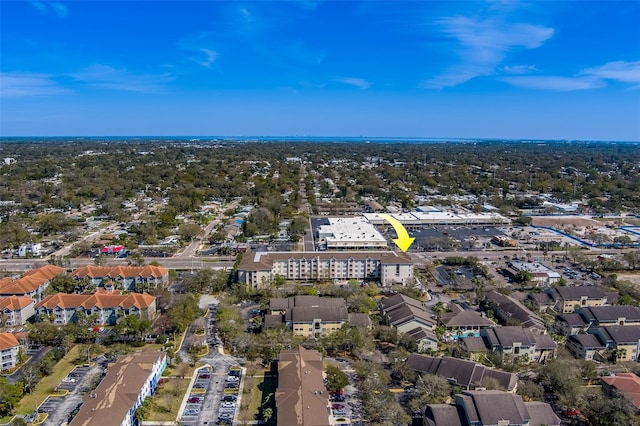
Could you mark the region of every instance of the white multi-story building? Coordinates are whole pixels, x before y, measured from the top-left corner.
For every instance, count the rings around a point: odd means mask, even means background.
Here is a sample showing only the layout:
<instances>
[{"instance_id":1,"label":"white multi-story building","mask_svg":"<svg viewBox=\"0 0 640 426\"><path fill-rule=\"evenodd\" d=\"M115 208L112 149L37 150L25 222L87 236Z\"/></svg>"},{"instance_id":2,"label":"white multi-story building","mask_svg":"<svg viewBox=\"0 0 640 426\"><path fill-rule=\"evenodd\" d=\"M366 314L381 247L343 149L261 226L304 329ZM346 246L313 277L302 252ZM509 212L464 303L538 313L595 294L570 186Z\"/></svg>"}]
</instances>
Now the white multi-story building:
<instances>
[{"instance_id":1,"label":"white multi-story building","mask_svg":"<svg viewBox=\"0 0 640 426\"><path fill-rule=\"evenodd\" d=\"M383 285L399 284L406 285L413 279L413 262L407 254L395 252L259 252L245 255L238 268L239 280L256 288L266 287L278 274L288 280L305 281L332 280L354 280L378 281Z\"/></svg>"}]
</instances>

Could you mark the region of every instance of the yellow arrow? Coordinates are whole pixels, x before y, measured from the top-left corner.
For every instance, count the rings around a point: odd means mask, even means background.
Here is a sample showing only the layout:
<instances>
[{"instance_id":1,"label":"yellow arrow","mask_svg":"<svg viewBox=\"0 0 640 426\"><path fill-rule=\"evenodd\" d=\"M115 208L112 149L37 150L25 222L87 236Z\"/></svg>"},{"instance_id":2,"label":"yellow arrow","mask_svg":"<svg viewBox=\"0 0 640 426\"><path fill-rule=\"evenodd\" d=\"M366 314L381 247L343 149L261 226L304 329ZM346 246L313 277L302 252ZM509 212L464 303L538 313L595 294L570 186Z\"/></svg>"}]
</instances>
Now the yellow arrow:
<instances>
[{"instance_id":1,"label":"yellow arrow","mask_svg":"<svg viewBox=\"0 0 640 426\"><path fill-rule=\"evenodd\" d=\"M394 242L402 252L406 252L413 242L415 238L409 236L407 231L400 221L387 214L378 214L378 216L387 221L392 225L397 235L397 238L393 240Z\"/></svg>"}]
</instances>

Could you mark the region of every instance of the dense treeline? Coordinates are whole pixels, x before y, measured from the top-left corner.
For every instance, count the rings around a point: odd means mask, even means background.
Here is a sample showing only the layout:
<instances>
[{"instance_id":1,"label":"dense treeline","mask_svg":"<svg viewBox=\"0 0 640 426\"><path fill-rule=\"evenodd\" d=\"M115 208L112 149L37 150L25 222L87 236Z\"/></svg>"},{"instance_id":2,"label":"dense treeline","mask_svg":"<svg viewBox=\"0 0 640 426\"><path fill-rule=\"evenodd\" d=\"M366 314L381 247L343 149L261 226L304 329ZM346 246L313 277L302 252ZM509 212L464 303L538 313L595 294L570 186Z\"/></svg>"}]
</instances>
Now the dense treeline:
<instances>
[{"instance_id":1,"label":"dense treeline","mask_svg":"<svg viewBox=\"0 0 640 426\"><path fill-rule=\"evenodd\" d=\"M258 207L244 226L246 235L274 232L280 219L297 216L305 195L310 206L315 206L316 191L322 198L358 202L367 197L374 197L381 203L396 202L412 208L415 195L474 195L476 201L467 206L479 210L482 203L490 203L505 211L538 204L535 193L550 193L559 200L584 199L597 214L640 207L640 151L636 144L574 143L525 143L503 142L408 144L398 143L240 142L216 142L142 141L136 140L125 143L85 141L39 143L3 141L0 145L0 157L14 157L17 163L0 167L0 209L5 247L25 236L22 224L45 232L63 232L74 225L59 218L45 218L46 209L73 210L97 203L95 214L103 214L124 222L130 216L132 202L142 212L149 200L164 200L163 210L149 213L144 222L141 241L153 242L164 235L157 231L175 226L175 215L197 212L202 203L210 199L227 200L237 197ZM304 163L286 160L298 156Z\"/></svg>"}]
</instances>

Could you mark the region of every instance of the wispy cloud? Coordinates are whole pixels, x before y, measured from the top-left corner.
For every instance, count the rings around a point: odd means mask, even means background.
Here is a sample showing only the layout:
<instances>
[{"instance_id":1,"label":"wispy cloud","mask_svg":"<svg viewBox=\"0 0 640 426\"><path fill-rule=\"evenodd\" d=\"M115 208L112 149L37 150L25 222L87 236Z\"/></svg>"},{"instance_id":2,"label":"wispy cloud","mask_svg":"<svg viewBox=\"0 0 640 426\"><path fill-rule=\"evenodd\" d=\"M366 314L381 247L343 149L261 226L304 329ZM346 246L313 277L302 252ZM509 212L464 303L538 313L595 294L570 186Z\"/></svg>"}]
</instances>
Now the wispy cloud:
<instances>
[{"instance_id":1,"label":"wispy cloud","mask_svg":"<svg viewBox=\"0 0 640 426\"><path fill-rule=\"evenodd\" d=\"M630 62L622 61L614 61L598 67L588 68L581 71L578 75L588 76L599 79L606 80L611 80L621 82L634 84L636 88L640 83L640 61L634 61Z\"/></svg>"},{"instance_id":2,"label":"wispy cloud","mask_svg":"<svg viewBox=\"0 0 640 426\"><path fill-rule=\"evenodd\" d=\"M30 97L39 96L56 95L70 92L70 90L63 87L56 81L54 76L48 74L38 73L10 72L0 73L0 97Z\"/></svg>"},{"instance_id":3,"label":"wispy cloud","mask_svg":"<svg viewBox=\"0 0 640 426\"><path fill-rule=\"evenodd\" d=\"M46 14L51 12L59 17L63 18L68 16L68 8L63 3L55 1L28 0L27 0L27 2L40 12Z\"/></svg>"},{"instance_id":4,"label":"wispy cloud","mask_svg":"<svg viewBox=\"0 0 640 426\"><path fill-rule=\"evenodd\" d=\"M532 89L556 91L574 91L579 90L601 88L606 86L608 81L631 84L634 89L640 88L640 61L629 62L623 61L615 61L597 67L585 68L573 76L534 75L522 76L503 77L500 80L517 87Z\"/></svg>"},{"instance_id":5,"label":"wispy cloud","mask_svg":"<svg viewBox=\"0 0 640 426\"><path fill-rule=\"evenodd\" d=\"M95 64L76 73L70 74L77 82L83 83L89 87L132 92L147 93L162 91L168 82L175 80L171 74L167 73L157 75L147 74L136 74L124 69L118 69L108 65L99 64Z\"/></svg>"},{"instance_id":6,"label":"wispy cloud","mask_svg":"<svg viewBox=\"0 0 640 426\"><path fill-rule=\"evenodd\" d=\"M205 58L199 57L191 57L190 59L195 62L204 67L209 68L215 61L218 55L217 52L207 48L198 48L194 50L196 50L205 56Z\"/></svg>"},{"instance_id":7,"label":"wispy cloud","mask_svg":"<svg viewBox=\"0 0 640 426\"><path fill-rule=\"evenodd\" d=\"M437 89L456 86L478 76L492 75L510 52L516 49L533 49L538 47L554 35L554 29L526 23L507 23L499 17L485 19L458 16L443 18L436 21L436 25L447 37L455 40L455 50L461 61L433 78L422 82L420 87Z\"/></svg>"},{"instance_id":8,"label":"wispy cloud","mask_svg":"<svg viewBox=\"0 0 640 426\"><path fill-rule=\"evenodd\" d=\"M373 83L361 78L347 77L339 77L333 79L333 81L347 85L353 86L363 90L371 87Z\"/></svg>"},{"instance_id":9,"label":"wispy cloud","mask_svg":"<svg viewBox=\"0 0 640 426\"><path fill-rule=\"evenodd\" d=\"M542 71L533 65L510 65L512 66L506 65L499 70L507 74L513 74L518 75L525 74L529 74L533 72L538 72Z\"/></svg>"}]
</instances>

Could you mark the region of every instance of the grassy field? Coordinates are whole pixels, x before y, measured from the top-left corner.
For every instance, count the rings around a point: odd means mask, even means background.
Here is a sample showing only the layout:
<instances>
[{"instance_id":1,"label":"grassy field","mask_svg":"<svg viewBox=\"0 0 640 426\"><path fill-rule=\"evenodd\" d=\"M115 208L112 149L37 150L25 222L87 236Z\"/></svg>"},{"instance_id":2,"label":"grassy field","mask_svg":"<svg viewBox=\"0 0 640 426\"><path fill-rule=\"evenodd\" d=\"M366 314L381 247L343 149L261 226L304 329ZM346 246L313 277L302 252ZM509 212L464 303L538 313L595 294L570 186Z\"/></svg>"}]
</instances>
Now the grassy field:
<instances>
[{"instance_id":1,"label":"grassy field","mask_svg":"<svg viewBox=\"0 0 640 426\"><path fill-rule=\"evenodd\" d=\"M19 414L27 414L33 412L44 400L49 394L53 393L56 386L60 383L63 378L67 376L76 365L80 355L80 346L74 346L55 366L52 374L46 377L42 378L36 386L31 394L26 394L19 402L16 412Z\"/></svg>"},{"instance_id":2,"label":"grassy field","mask_svg":"<svg viewBox=\"0 0 640 426\"><path fill-rule=\"evenodd\" d=\"M177 417L179 408L188 386L190 379L188 378L183 379L172 377L170 378L164 378L164 382L159 386L157 391L153 398L153 404L151 404L151 408L149 416L146 420L155 421L175 421Z\"/></svg>"},{"instance_id":3,"label":"grassy field","mask_svg":"<svg viewBox=\"0 0 640 426\"><path fill-rule=\"evenodd\" d=\"M275 394L277 383L276 378L269 375L270 372L256 366L248 366L247 373L244 378L242 398L238 418L241 421L252 421L262 419L262 414L261 407L264 400L271 394Z\"/></svg>"}]
</instances>

